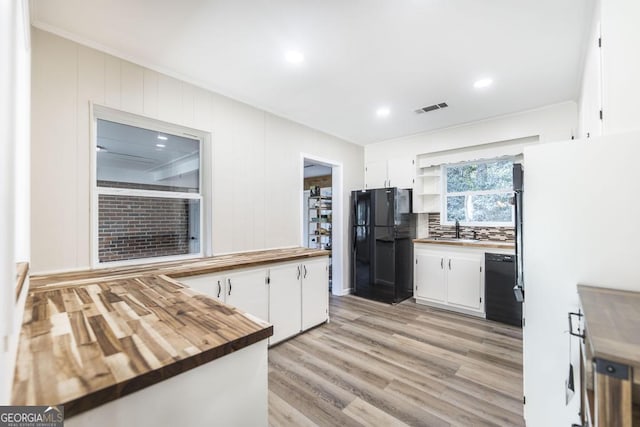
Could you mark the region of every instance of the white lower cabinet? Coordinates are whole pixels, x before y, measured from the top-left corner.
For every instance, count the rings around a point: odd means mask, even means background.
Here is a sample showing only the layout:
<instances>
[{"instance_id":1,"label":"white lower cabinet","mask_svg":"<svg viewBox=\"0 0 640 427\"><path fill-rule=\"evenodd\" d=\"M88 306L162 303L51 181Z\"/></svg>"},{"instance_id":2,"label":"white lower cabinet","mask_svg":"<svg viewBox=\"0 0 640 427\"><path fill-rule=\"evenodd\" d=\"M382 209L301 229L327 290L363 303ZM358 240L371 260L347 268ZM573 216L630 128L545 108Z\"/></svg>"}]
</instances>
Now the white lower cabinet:
<instances>
[{"instance_id":1,"label":"white lower cabinet","mask_svg":"<svg viewBox=\"0 0 640 427\"><path fill-rule=\"evenodd\" d=\"M328 320L328 257L309 259L302 263L291 263L274 266L269 269L270 285L269 321L274 325L274 333L270 340L270 344L274 344Z\"/></svg>"},{"instance_id":2,"label":"white lower cabinet","mask_svg":"<svg viewBox=\"0 0 640 427\"><path fill-rule=\"evenodd\" d=\"M444 263L445 255L438 252L422 251L415 250L415 271L414 276L415 284L414 289L416 296L422 298L438 302L445 303L447 298L447 289Z\"/></svg>"},{"instance_id":3,"label":"white lower cabinet","mask_svg":"<svg viewBox=\"0 0 640 427\"><path fill-rule=\"evenodd\" d=\"M484 304L482 299L484 282L484 275L482 270L484 252L473 249L463 248L448 248L444 249L436 248L423 249L416 246L414 252L415 259L414 282L414 294L417 302L449 308L470 314L484 316Z\"/></svg>"},{"instance_id":4,"label":"white lower cabinet","mask_svg":"<svg viewBox=\"0 0 640 427\"><path fill-rule=\"evenodd\" d=\"M481 297L482 279L482 268L483 260L481 254L469 254L467 255L450 255L447 260L447 264L448 270L446 270L447 280L447 303L474 310L480 310L482 301Z\"/></svg>"},{"instance_id":5,"label":"white lower cabinet","mask_svg":"<svg viewBox=\"0 0 640 427\"><path fill-rule=\"evenodd\" d=\"M269 321L269 291L267 281L267 273L266 269L257 269L230 273L225 276L226 280L226 297L225 302L230 305L255 316L262 320Z\"/></svg>"},{"instance_id":6,"label":"white lower cabinet","mask_svg":"<svg viewBox=\"0 0 640 427\"><path fill-rule=\"evenodd\" d=\"M255 316L264 321L269 321L269 310L268 299L269 291L267 282L268 272L264 267L259 269L246 269L234 271L230 271L226 274L216 273L199 275L179 278L177 280L193 289L226 303Z\"/></svg>"},{"instance_id":7,"label":"white lower cabinet","mask_svg":"<svg viewBox=\"0 0 640 427\"><path fill-rule=\"evenodd\" d=\"M328 320L328 305L329 301L328 288L328 258L324 257L320 258L312 258L302 264L302 280L301 284L302 294L302 329L305 330L324 322Z\"/></svg>"},{"instance_id":8,"label":"white lower cabinet","mask_svg":"<svg viewBox=\"0 0 640 427\"><path fill-rule=\"evenodd\" d=\"M195 290L204 294L215 298L223 302L225 301L226 291L226 283L224 275L221 275L217 273L205 274L178 278L177 280L183 284Z\"/></svg>"},{"instance_id":9,"label":"white lower cabinet","mask_svg":"<svg viewBox=\"0 0 640 427\"><path fill-rule=\"evenodd\" d=\"M301 276L301 267L299 263L290 263L269 268L270 287L269 304L269 321L274 327L273 335L270 338L270 344L276 343L294 335L301 331L302 318L301 297L302 293L300 284Z\"/></svg>"},{"instance_id":10,"label":"white lower cabinet","mask_svg":"<svg viewBox=\"0 0 640 427\"><path fill-rule=\"evenodd\" d=\"M328 320L328 257L307 258L304 262L288 262L271 264L265 268L234 270L222 273L214 273L178 278L177 280L187 286L268 322L273 325L273 334L268 343L272 345Z\"/></svg>"}]
</instances>

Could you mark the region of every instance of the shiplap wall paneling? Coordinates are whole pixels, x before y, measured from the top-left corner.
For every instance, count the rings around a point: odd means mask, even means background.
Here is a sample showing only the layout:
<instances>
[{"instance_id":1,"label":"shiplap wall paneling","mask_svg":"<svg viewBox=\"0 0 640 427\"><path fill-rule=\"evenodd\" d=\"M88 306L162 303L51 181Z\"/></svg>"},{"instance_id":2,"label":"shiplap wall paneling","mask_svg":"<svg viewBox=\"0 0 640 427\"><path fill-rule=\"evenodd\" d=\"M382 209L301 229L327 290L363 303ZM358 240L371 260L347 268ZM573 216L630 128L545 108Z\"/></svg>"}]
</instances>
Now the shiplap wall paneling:
<instances>
[{"instance_id":1,"label":"shiplap wall paneling","mask_svg":"<svg viewBox=\"0 0 640 427\"><path fill-rule=\"evenodd\" d=\"M90 102L211 133L210 160L213 172L205 178L211 186L212 242L213 254L300 245L301 239L301 152L337 161L344 165L344 213L347 220L349 191L362 187L363 148L223 96L36 29L34 29L32 199L32 272L39 272L89 268L91 256L91 168ZM342 279L348 287L347 267ZM348 266L348 255L344 255L343 263Z\"/></svg>"},{"instance_id":2,"label":"shiplap wall paneling","mask_svg":"<svg viewBox=\"0 0 640 427\"><path fill-rule=\"evenodd\" d=\"M82 214L83 210L77 210L81 213L76 217L77 225L76 247L77 251L77 265L89 265L91 260L91 217L90 213L91 199L91 188L94 184L91 180L91 166L90 157L93 152L91 136L90 101L99 104L105 104L105 79L106 65L105 56L94 50L78 45L78 93L76 107L77 116L76 125L76 149L78 162L76 187L77 191L77 206L88 206L87 214Z\"/></svg>"},{"instance_id":3,"label":"shiplap wall paneling","mask_svg":"<svg viewBox=\"0 0 640 427\"><path fill-rule=\"evenodd\" d=\"M120 69L121 73L121 78L120 82L121 88L121 109L138 114L144 114L144 72L142 68L134 64L122 60Z\"/></svg>"},{"instance_id":4,"label":"shiplap wall paneling","mask_svg":"<svg viewBox=\"0 0 640 427\"><path fill-rule=\"evenodd\" d=\"M76 129L77 45L60 38L41 37L41 33L36 32L34 42L38 44L39 55L34 56L32 69L33 81L32 92L36 100L32 105L32 138L40 142L32 151L31 181L33 188L39 191L32 195L32 259L40 269L55 269L74 268L77 264L77 204Z\"/></svg>"}]
</instances>

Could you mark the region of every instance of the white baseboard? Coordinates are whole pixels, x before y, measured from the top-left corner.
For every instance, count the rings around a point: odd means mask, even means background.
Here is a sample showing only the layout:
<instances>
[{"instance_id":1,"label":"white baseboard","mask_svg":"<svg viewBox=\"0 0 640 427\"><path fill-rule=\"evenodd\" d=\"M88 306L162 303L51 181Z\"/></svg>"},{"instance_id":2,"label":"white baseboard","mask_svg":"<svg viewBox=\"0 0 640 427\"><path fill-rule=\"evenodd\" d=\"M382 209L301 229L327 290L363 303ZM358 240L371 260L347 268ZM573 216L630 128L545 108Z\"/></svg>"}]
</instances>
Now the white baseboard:
<instances>
[{"instance_id":1,"label":"white baseboard","mask_svg":"<svg viewBox=\"0 0 640 427\"><path fill-rule=\"evenodd\" d=\"M343 296L348 295L352 293L352 288L343 289L338 291L337 289L333 288L332 290L332 294L336 296Z\"/></svg>"},{"instance_id":2,"label":"white baseboard","mask_svg":"<svg viewBox=\"0 0 640 427\"><path fill-rule=\"evenodd\" d=\"M486 314L484 312L476 311L454 306L431 301L415 297L415 302L418 304L425 305L445 310L447 310L482 318L486 318Z\"/></svg>"}]
</instances>

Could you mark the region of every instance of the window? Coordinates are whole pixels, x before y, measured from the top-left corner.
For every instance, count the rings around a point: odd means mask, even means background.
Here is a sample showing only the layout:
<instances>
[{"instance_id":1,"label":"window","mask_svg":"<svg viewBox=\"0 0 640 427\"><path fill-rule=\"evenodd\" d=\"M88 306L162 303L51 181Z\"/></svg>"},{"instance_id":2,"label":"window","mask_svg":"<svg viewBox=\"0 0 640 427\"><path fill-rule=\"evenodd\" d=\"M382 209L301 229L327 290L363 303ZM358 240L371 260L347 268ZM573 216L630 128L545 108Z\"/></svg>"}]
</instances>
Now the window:
<instances>
[{"instance_id":1,"label":"window","mask_svg":"<svg viewBox=\"0 0 640 427\"><path fill-rule=\"evenodd\" d=\"M175 258L201 255L202 204L201 181L201 154L202 142L197 136L188 137L147 128L134 126L98 117L96 124L95 203L97 208L96 229L96 258L98 263L107 263L154 258Z\"/></svg>"},{"instance_id":2,"label":"window","mask_svg":"<svg viewBox=\"0 0 640 427\"><path fill-rule=\"evenodd\" d=\"M498 160L467 163L443 166L444 186L443 211L444 224L452 224L457 220L461 223L468 225L512 226L514 219L514 209L510 202L513 192L512 160L502 159Z\"/></svg>"}]
</instances>

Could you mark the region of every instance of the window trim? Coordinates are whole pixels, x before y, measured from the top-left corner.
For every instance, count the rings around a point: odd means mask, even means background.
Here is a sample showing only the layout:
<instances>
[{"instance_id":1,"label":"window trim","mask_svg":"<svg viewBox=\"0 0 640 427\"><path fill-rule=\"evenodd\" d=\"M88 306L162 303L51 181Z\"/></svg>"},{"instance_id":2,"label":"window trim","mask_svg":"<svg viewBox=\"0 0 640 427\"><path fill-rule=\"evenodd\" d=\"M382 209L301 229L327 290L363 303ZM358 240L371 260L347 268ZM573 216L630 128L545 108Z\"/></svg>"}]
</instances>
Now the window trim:
<instances>
[{"instance_id":1,"label":"window trim","mask_svg":"<svg viewBox=\"0 0 640 427\"><path fill-rule=\"evenodd\" d=\"M471 191L449 193L446 191L447 187L447 176L446 171L447 167L452 167L490 163L494 163L498 161L509 161L513 164L517 159L513 156L503 156L490 159L469 161L441 165L440 176L442 177L441 182L441 198L440 221L441 225L451 226L455 225L455 221L448 221L446 213L446 205L447 196L466 196L494 194L500 195L503 194L513 194L513 189L501 190L493 190ZM458 223L462 226L485 227L514 227L515 215L515 205L511 207L513 220L504 222L498 221L461 221Z\"/></svg>"},{"instance_id":2,"label":"window trim","mask_svg":"<svg viewBox=\"0 0 640 427\"><path fill-rule=\"evenodd\" d=\"M160 121L156 119L117 110L90 102L90 144L89 151L91 159L90 183L91 193L90 226L91 267L95 269L108 268L184 260L201 258L211 254L210 235L211 224L210 217L210 212L205 201L210 199L209 175L205 173L205 155L208 151L207 146L210 140L210 133L182 126ZM105 120L174 135L199 140L199 193L194 193L121 188L113 187L99 187L97 181L97 120ZM163 198L173 198L199 200L200 208L199 228L200 232L200 252L179 255L163 256L104 262L99 261L99 231L98 220L99 210L98 199L100 194Z\"/></svg>"}]
</instances>

